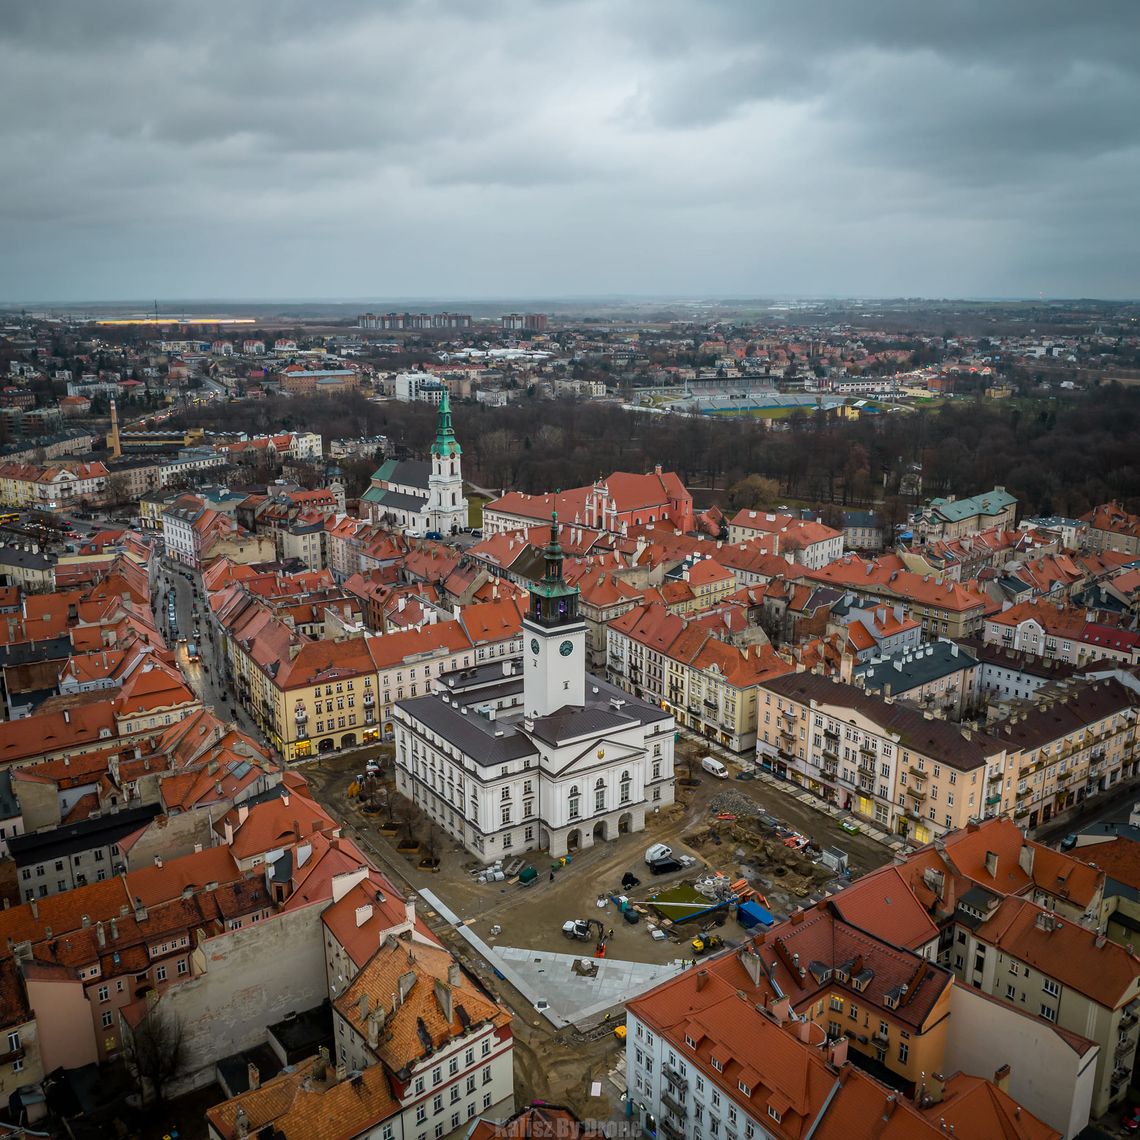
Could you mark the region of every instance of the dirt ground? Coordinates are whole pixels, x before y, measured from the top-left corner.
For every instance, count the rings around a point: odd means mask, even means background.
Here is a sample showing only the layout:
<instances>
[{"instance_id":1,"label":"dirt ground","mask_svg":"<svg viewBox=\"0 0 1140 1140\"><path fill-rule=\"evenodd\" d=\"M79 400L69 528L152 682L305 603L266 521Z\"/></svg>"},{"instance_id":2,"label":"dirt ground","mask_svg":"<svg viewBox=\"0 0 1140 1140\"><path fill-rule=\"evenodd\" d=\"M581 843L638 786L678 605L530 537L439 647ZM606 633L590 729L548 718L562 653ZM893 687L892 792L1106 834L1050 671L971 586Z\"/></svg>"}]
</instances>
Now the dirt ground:
<instances>
[{"instance_id":1,"label":"dirt ground","mask_svg":"<svg viewBox=\"0 0 1140 1140\"><path fill-rule=\"evenodd\" d=\"M735 880L746 867L750 880L764 891L771 909L785 913L823 885L824 874L768 834L759 846L732 836L733 821L718 821L710 806L713 797L731 791L749 799L758 812L766 812L824 845L836 845L848 852L853 877L889 861L889 851L865 836L842 834L831 820L778 789L755 781L721 781L702 773L691 789L678 782L676 805L650 817L645 830L578 853L550 879L551 860L540 851L531 854L540 878L528 887L504 883L478 884L471 873L479 864L450 838L442 837L434 850L440 866L432 872L418 866L420 855L399 854L393 837L382 834L379 819L364 814L346 792L364 761L351 755L316 760L302 769L316 797L379 866L392 875L399 886L414 891L430 888L486 942L566 953L585 953L589 944L565 939L561 924L570 918L598 919L616 932L607 950L612 957L659 964L690 955L689 942L698 928L682 927L673 941L651 940L645 919L634 927L625 923L612 905L600 910L596 904L599 894L621 893L620 880L628 869L643 881L631 896L645 901L653 890L693 878L704 870L718 870ZM617 1118L622 1106L606 1073L624 1066L623 1046L603 1024L555 1031L512 986L494 976L455 932L445 927L437 931L445 942L515 1013L517 1103L540 1099L568 1105L583 1117ZM658 879L649 874L643 858L646 848L660 841L699 860L695 867ZM730 919L721 932L730 943L743 934ZM589 1097L591 1081L602 1081L602 1097ZM497 937L489 933L495 924L503 928Z\"/></svg>"}]
</instances>

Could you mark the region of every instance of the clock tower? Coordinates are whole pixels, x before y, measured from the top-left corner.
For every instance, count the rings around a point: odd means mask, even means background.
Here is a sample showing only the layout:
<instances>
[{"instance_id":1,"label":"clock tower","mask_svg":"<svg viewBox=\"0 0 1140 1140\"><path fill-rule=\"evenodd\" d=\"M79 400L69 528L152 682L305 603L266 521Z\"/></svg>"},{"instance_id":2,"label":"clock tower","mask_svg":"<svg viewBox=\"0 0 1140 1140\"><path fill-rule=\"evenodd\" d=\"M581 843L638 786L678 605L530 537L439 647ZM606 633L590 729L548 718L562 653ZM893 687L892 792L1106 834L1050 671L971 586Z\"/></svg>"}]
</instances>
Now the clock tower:
<instances>
[{"instance_id":1,"label":"clock tower","mask_svg":"<svg viewBox=\"0 0 1140 1140\"><path fill-rule=\"evenodd\" d=\"M567 705L583 706L585 702L586 638L587 627L579 612L579 590L565 582L563 575L563 553L559 543L557 513L552 514L550 541L544 550L545 572L543 578L530 586L528 610L523 622L525 672L524 677L524 716L546 716Z\"/></svg>"}]
</instances>

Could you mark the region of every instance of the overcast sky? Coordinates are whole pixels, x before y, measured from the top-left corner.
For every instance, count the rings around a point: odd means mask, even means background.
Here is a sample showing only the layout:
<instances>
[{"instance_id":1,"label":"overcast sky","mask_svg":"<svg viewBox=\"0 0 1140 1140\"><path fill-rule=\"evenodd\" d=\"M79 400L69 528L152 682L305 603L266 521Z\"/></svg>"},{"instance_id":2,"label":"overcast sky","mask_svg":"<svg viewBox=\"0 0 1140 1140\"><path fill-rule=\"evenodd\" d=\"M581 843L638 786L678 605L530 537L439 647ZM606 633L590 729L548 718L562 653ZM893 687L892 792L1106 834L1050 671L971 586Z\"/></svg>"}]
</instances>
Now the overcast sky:
<instances>
[{"instance_id":1,"label":"overcast sky","mask_svg":"<svg viewBox=\"0 0 1140 1140\"><path fill-rule=\"evenodd\" d=\"M638 294L708 297L775 295L1140 297L1140 2L1099 0L780 0L404 0L32 0L6 5L0 38L0 299L9 301L161 298L458 298Z\"/></svg>"}]
</instances>

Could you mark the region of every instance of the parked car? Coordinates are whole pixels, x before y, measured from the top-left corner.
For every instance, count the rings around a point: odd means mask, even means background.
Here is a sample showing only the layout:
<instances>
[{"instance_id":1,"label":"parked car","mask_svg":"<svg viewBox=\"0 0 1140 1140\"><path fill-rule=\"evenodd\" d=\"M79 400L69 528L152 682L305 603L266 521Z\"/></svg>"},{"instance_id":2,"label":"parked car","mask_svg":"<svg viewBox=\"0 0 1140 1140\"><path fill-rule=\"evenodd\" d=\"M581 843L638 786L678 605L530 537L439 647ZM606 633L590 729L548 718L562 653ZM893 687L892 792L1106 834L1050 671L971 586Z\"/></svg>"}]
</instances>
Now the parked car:
<instances>
[{"instance_id":1,"label":"parked car","mask_svg":"<svg viewBox=\"0 0 1140 1140\"><path fill-rule=\"evenodd\" d=\"M672 848L665 844L657 843L647 849L645 855L645 862L651 865L657 861L670 858L673 854Z\"/></svg>"},{"instance_id":2,"label":"parked car","mask_svg":"<svg viewBox=\"0 0 1140 1140\"><path fill-rule=\"evenodd\" d=\"M720 779L728 779L729 775L728 769L723 763L711 756L705 756L701 762L701 766L704 771Z\"/></svg>"},{"instance_id":3,"label":"parked car","mask_svg":"<svg viewBox=\"0 0 1140 1140\"><path fill-rule=\"evenodd\" d=\"M1061 851L1069 851L1076 847L1078 840L1078 836L1074 833L1069 833L1061 841L1059 846Z\"/></svg>"},{"instance_id":4,"label":"parked car","mask_svg":"<svg viewBox=\"0 0 1140 1140\"><path fill-rule=\"evenodd\" d=\"M671 857L659 859L649 864L650 873L654 875L659 875L671 873L682 870L685 865L680 860Z\"/></svg>"}]
</instances>

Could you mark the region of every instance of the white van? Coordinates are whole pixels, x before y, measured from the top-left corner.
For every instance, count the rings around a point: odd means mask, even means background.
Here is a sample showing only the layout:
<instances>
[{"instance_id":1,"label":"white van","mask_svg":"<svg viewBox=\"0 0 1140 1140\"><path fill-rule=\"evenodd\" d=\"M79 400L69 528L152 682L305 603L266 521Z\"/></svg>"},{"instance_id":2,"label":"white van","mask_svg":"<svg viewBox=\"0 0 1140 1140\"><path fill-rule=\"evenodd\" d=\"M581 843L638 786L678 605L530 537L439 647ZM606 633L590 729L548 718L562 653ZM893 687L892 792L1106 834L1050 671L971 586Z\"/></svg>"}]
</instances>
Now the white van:
<instances>
[{"instance_id":1,"label":"white van","mask_svg":"<svg viewBox=\"0 0 1140 1140\"><path fill-rule=\"evenodd\" d=\"M718 760L710 756L706 756L701 762L701 766L703 770L720 779L727 779L729 775L727 767Z\"/></svg>"},{"instance_id":2,"label":"white van","mask_svg":"<svg viewBox=\"0 0 1140 1140\"><path fill-rule=\"evenodd\" d=\"M650 865L654 863L671 857L673 853L671 847L665 844L657 843L648 848L645 854L645 862Z\"/></svg>"}]
</instances>

